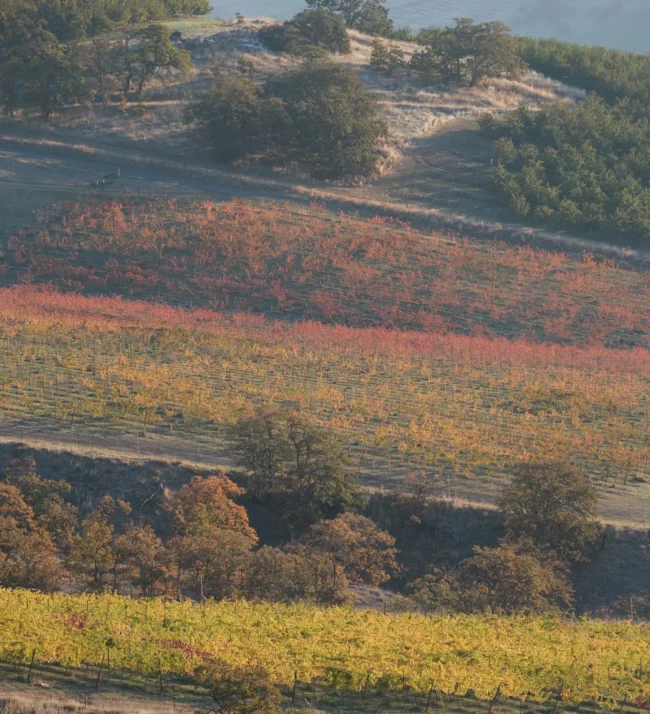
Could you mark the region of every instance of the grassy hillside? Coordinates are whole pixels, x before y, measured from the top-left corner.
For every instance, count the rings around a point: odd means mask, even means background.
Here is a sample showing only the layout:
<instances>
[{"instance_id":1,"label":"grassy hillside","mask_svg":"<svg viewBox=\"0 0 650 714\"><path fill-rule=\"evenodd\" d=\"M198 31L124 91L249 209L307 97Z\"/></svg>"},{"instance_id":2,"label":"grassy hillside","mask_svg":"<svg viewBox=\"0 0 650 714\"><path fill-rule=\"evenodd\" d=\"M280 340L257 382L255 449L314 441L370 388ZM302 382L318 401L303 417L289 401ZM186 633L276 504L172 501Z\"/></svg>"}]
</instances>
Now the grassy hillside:
<instances>
[{"instance_id":1,"label":"grassy hillside","mask_svg":"<svg viewBox=\"0 0 650 714\"><path fill-rule=\"evenodd\" d=\"M22 665L34 650L41 662L77 667L84 663L98 665L110 648L111 667L145 677L191 673L208 659L215 656L233 665L262 664L277 684L291 686L296 679L304 683L318 681L337 689L357 691L380 688L463 696L471 690L478 699L493 699L498 688L500 695L534 701L558 698L578 703L587 700L613 707L624 698L643 707L648 696L647 673L648 667L647 627L628 623L464 616L431 618L409 615L396 616L337 608L322 610L306 605L273 605L242 602L196 603L103 596L42 595L18 590L0 590L2 634L0 657Z\"/></svg>"}]
</instances>

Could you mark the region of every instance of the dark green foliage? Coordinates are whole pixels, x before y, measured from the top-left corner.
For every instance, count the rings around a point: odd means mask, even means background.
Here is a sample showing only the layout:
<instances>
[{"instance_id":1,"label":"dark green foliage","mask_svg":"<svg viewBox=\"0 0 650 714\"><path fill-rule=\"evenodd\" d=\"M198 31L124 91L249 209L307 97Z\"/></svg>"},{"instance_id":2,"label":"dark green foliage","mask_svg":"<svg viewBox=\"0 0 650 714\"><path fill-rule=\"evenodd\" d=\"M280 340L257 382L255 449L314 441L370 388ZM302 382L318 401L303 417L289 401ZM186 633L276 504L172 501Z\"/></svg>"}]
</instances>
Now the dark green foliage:
<instances>
[{"instance_id":1,"label":"dark green foliage","mask_svg":"<svg viewBox=\"0 0 650 714\"><path fill-rule=\"evenodd\" d=\"M427 81L441 80L474 86L486 78L504 75L511 76L518 76L524 67L518 54L516 40L510 35L510 30L503 22L491 22L475 23L471 18L455 18L456 26L442 29L428 28L420 32L419 39L427 45L427 49L414 54L411 61L411 67L422 74Z\"/></svg>"},{"instance_id":2,"label":"dark green foliage","mask_svg":"<svg viewBox=\"0 0 650 714\"><path fill-rule=\"evenodd\" d=\"M584 559L586 550L598 534L597 515L597 494L587 475L580 469L561 461L535 463L524 463L519 466L499 505L504 513L506 529L515 538L528 540L544 554L568 562Z\"/></svg>"},{"instance_id":3,"label":"dark green foliage","mask_svg":"<svg viewBox=\"0 0 650 714\"><path fill-rule=\"evenodd\" d=\"M258 500L280 504L287 522L301 531L324 518L333 517L351 508L359 496L356 479L350 467L341 442L329 430L315 426L294 413L264 412L251 418L240 421L233 430L233 444L241 464L251 474L250 491Z\"/></svg>"},{"instance_id":4,"label":"dark green foliage","mask_svg":"<svg viewBox=\"0 0 650 714\"><path fill-rule=\"evenodd\" d=\"M404 53L400 48L393 45L388 46L380 41L375 39L372 46L370 65L383 73L387 76L393 76L395 72L405 67Z\"/></svg>"},{"instance_id":5,"label":"dark green foliage","mask_svg":"<svg viewBox=\"0 0 650 714\"><path fill-rule=\"evenodd\" d=\"M322 63L312 63L297 71L269 78L263 87L258 87L249 79L218 76L215 86L205 98L188 112L188 120L196 127L198 140L220 160L258 159L270 163L296 163L304 167L314 176L335 178L346 175L368 174L375 170L379 158L378 141L385 133L385 126L378 118L376 102L353 72L343 67Z\"/></svg>"},{"instance_id":6,"label":"dark green foliage","mask_svg":"<svg viewBox=\"0 0 650 714\"><path fill-rule=\"evenodd\" d=\"M324 178L336 178L347 174L364 175L372 173L376 168L379 157L377 146L378 139L385 134L385 126L378 116L376 101L353 71L343 67L324 63L306 67L298 71L272 77L266 82L265 91L268 96L277 97L283 101L291 121L290 154L314 176Z\"/></svg>"},{"instance_id":7,"label":"dark green foliage","mask_svg":"<svg viewBox=\"0 0 650 714\"><path fill-rule=\"evenodd\" d=\"M552 78L600 95L610 104L621 98L631 98L647 103L650 96L650 55L619 51L602 47L590 47L547 39L537 39L526 37L517 40L520 55L530 68Z\"/></svg>"},{"instance_id":8,"label":"dark green foliage","mask_svg":"<svg viewBox=\"0 0 650 714\"><path fill-rule=\"evenodd\" d=\"M389 14L384 0L307 0L307 4L310 9L321 9L329 13L341 16L346 26L370 34L374 34L388 37L392 36L394 29L393 21L389 18Z\"/></svg>"},{"instance_id":9,"label":"dark green foliage","mask_svg":"<svg viewBox=\"0 0 650 714\"><path fill-rule=\"evenodd\" d=\"M522 108L506 115L504 123L483 122L494 135L503 135L495 145L496 166L491 173L495 186L515 212L582 228L606 228L623 234L644 237L650 236L650 127L647 118L637 118L634 106L624 99L612 107L592 94L587 100L574 107L563 103L536 113Z\"/></svg>"},{"instance_id":10,"label":"dark green foliage","mask_svg":"<svg viewBox=\"0 0 650 714\"><path fill-rule=\"evenodd\" d=\"M1 0L0 5L0 34L2 34L2 19L8 22L29 20L41 24L51 32L61 41L80 39L100 32L116 24L145 22L180 16L207 14L210 10L209 0Z\"/></svg>"},{"instance_id":11,"label":"dark green foliage","mask_svg":"<svg viewBox=\"0 0 650 714\"><path fill-rule=\"evenodd\" d=\"M162 25L153 24L141 29L127 32L112 53L112 68L114 73L122 78L124 83L123 94L128 94L134 81L137 83L137 95L140 96L146 82L158 70L167 70L176 69L186 73L192 66L190 53L186 50L176 48L171 42L169 29Z\"/></svg>"},{"instance_id":12,"label":"dark green foliage","mask_svg":"<svg viewBox=\"0 0 650 714\"><path fill-rule=\"evenodd\" d=\"M289 120L284 103L273 98L264 98L261 88L248 77L234 77L223 74L218 76L215 84L204 99L188 111L188 121L193 124L201 145L219 161L232 161L248 158L262 158L270 163L278 156L285 141L286 128Z\"/></svg>"},{"instance_id":13,"label":"dark green foliage","mask_svg":"<svg viewBox=\"0 0 650 714\"><path fill-rule=\"evenodd\" d=\"M49 32L41 22L35 21L25 15L3 23L0 38L0 97L6 113L13 115L16 109L23 107L36 107L47 120L56 106L64 102L83 100L88 96L79 62L74 47L59 42L53 33Z\"/></svg>"},{"instance_id":14,"label":"dark green foliage","mask_svg":"<svg viewBox=\"0 0 650 714\"><path fill-rule=\"evenodd\" d=\"M329 13L323 10L308 10L300 13L290 20L280 25L269 25L258 32L261 42L272 51L303 55L311 48L318 47L330 52L341 53L348 53L350 49L350 42L345 25L340 17Z\"/></svg>"}]
</instances>

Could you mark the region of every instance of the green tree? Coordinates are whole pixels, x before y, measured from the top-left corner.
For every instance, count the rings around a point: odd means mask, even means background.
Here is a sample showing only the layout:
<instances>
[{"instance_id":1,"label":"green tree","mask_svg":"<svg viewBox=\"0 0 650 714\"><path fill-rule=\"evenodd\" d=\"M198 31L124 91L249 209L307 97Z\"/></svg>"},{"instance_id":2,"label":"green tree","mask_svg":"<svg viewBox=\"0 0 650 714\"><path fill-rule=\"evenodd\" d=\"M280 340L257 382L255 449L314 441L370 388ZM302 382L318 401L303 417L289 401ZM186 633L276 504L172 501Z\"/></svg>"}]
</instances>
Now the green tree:
<instances>
[{"instance_id":1,"label":"green tree","mask_svg":"<svg viewBox=\"0 0 650 714\"><path fill-rule=\"evenodd\" d=\"M234 77L219 73L213 87L202 100L188 109L186 121L193 126L197 141L219 161L233 161L249 157L255 157L272 160L280 153L279 147L286 141L285 134L289 119L283 103L275 99L262 97L261 89L248 77Z\"/></svg>"},{"instance_id":2,"label":"green tree","mask_svg":"<svg viewBox=\"0 0 650 714\"><path fill-rule=\"evenodd\" d=\"M347 27L371 34L376 34L388 36L393 32L394 27L384 0L307 0L308 7L315 10L319 9L341 17Z\"/></svg>"},{"instance_id":3,"label":"green tree","mask_svg":"<svg viewBox=\"0 0 650 714\"><path fill-rule=\"evenodd\" d=\"M555 554L557 558L570 562L584 559L586 550L598 534L597 509L597 493L584 471L563 461L522 463L517 469L499 504L504 514L506 529L516 538L527 538L543 552Z\"/></svg>"},{"instance_id":4,"label":"green tree","mask_svg":"<svg viewBox=\"0 0 650 714\"><path fill-rule=\"evenodd\" d=\"M404 53L399 47L392 45L388 46L378 40L374 40L372 46L370 64L372 67L380 71L389 77L393 76L395 72L401 69L405 66Z\"/></svg>"},{"instance_id":5,"label":"green tree","mask_svg":"<svg viewBox=\"0 0 650 714\"><path fill-rule=\"evenodd\" d=\"M191 55L187 50L180 49L174 46L170 39L171 33L168 27L154 24L144 28L126 31L112 54L112 65L114 69L123 79L124 93L129 94L133 82L137 82L136 95L140 97L147 81L157 72L163 71L168 72L175 69L185 73L189 71L192 66Z\"/></svg>"},{"instance_id":6,"label":"green tree","mask_svg":"<svg viewBox=\"0 0 650 714\"><path fill-rule=\"evenodd\" d=\"M318 47L330 52L341 53L350 53L350 40L344 23L340 17L329 13L321 9L304 11L298 14L292 19L280 25L270 25L260 30L258 34L263 44L273 51L286 52L299 55L304 54L310 48Z\"/></svg>"},{"instance_id":7,"label":"green tree","mask_svg":"<svg viewBox=\"0 0 650 714\"><path fill-rule=\"evenodd\" d=\"M188 110L187 121L193 125L197 141L219 159L233 161L248 158L274 163L296 163L303 166L314 176L329 178L372 173L376 169L380 156L380 143L386 132L385 123L379 119L377 104L353 71L341 66L316 62L290 73L270 77L261 89L249 78L217 75L215 85L204 99Z\"/></svg>"},{"instance_id":8,"label":"green tree","mask_svg":"<svg viewBox=\"0 0 650 714\"><path fill-rule=\"evenodd\" d=\"M84 48L83 61L84 71L89 77L95 81L97 87L97 91L103 98L110 87L111 81L113 77L114 65L112 61L111 48L110 42L103 37L96 37Z\"/></svg>"},{"instance_id":9,"label":"green tree","mask_svg":"<svg viewBox=\"0 0 650 714\"><path fill-rule=\"evenodd\" d=\"M233 430L233 445L240 462L251 474L251 494L263 501L271 500L280 505L285 518L290 525L302 529L329 516L334 516L352 507L358 496L356 478L351 470L342 444L330 430L313 425L295 413L263 412L253 417L240 421Z\"/></svg>"},{"instance_id":10,"label":"green tree","mask_svg":"<svg viewBox=\"0 0 650 714\"><path fill-rule=\"evenodd\" d=\"M88 99L88 93L80 62L70 49L61 45L50 48L47 54L31 61L25 68L25 99L27 106L33 106L39 109L43 118L48 121L55 108L64 103Z\"/></svg>"},{"instance_id":11,"label":"green tree","mask_svg":"<svg viewBox=\"0 0 650 714\"><path fill-rule=\"evenodd\" d=\"M324 63L318 63L299 70L270 77L265 86L265 94L283 100L290 122L290 130L287 142L287 155L309 169L312 175L322 178L336 178L346 175L366 175L375 171L380 157L379 143L386 133L386 125L379 117L376 99L370 94L354 72L346 67Z\"/></svg>"},{"instance_id":12,"label":"green tree","mask_svg":"<svg viewBox=\"0 0 650 714\"><path fill-rule=\"evenodd\" d=\"M441 79L474 86L486 78L504 75L517 77L525 68L519 56L516 42L507 26L500 22L490 22L476 23L470 18L455 18L455 27L448 27L443 29L431 28L421 32L420 36L428 45L426 50L413 54L410 66L429 80Z\"/></svg>"}]
</instances>

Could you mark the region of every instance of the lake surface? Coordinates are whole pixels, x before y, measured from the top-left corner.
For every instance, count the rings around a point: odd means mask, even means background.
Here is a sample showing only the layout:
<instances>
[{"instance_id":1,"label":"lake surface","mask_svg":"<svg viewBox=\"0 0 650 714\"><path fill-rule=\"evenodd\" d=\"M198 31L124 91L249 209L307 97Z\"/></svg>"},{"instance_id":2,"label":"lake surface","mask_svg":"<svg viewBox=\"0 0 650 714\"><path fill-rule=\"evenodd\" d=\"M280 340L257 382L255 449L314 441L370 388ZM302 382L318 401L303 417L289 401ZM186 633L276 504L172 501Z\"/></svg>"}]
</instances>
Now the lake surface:
<instances>
[{"instance_id":1,"label":"lake surface","mask_svg":"<svg viewBox=\"0 0 650 714\"><path fill-rule=\"evenodd\" d=\"M445 25L451 23L454 17L473 17L476 21L501 20L510 25L515 34L541 36L588 44L598 44L621 49L650 53L650 0L387 0L396 25L408 25L416 29L428 25ZM214 16L228 18L238 11L249 17L262 16L287 19L306 7L303 0L212 0Z\"/></svg>"}]
</instances>

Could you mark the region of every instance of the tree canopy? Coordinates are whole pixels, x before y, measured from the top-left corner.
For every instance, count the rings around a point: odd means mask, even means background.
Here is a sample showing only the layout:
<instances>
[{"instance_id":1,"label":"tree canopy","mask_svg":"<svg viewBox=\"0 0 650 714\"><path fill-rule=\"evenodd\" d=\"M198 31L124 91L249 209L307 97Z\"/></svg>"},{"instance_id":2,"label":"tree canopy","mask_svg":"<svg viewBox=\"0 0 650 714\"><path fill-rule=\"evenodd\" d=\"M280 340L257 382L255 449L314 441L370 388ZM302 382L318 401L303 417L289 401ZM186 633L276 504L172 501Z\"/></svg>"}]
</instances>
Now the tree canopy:
<instances>
[{"instance_id":1,"label":"tree canopy","mask_svg":"<svg viewBox=\"0 0 650 714\"><path fill-rule=\"evenodd\" d=\"M295 413L263 412L239 422L232 431L233 445L240 462L251 474L251 493L260 500L280 503L287 522L299 529L304 529L324 518L335 516L351 507L357 497L357 485L355 476L349 466L342 444L331 431L312 424Z\"/></svg>"},{"instance_id":2,"label":"tree canopy","mask_svg":"<svg viewBox=\"0 0 650 714\"><path fill-rule=\"evenodd\" d=\"M54 35L60 41L71 41L94 35L116 25L148 22L181 16L206 15L211 9L208 0L0 0L0 36L4 34L2 30L21 22L30 22L42 26Z\"/></svg>"},{"instance_id":3,"label":"tree canopy","mask_svg":"<svg viewBox=\"0 0 650 714\"><path fill-rule=\"evenodd\" d=\"M341 66L322 62L307 65L295 71L269 77L262 87L246 77L236 78L219 74L213 87L202 101L191 107L187 119L195 128L197 140L218 159L230 161L255 159L274 164L296 164L305 168L312 175L323 178L337 178L347 175L368 175L376 169L380 157L379 144L386 131L385 124L379 119L376 101L353 71Z\"/></svg>"},{"instance_id":4,"label":"tree canopy","mask_svg":"<svg viewBox=\"0 0 650 714\"><path fill-rule=\"evenodd\" d=\"M344 23L340 16L331 14L321 9L303 11L292 19L281 24L270 25L260 30L258 34L263 44L273 51L302 55L307 53L314 48L320 48L324 51L338 53L350 53L350 40Z\"/></svg>"},{"instance_id":5,"label":"tree canopy","mask_svg":"<svg viewBox=\"0 0 650 714\"><path fill-rule=\"evenodd\" d=\"M496 548L476 547L474 556L463 561L455 572L448 574L441 573L429 575L414 582L411 587L414 598L421 608L427 611L448 611L470 613L489 612L508 615L520 613L530 614L556 611L571 604L573 593L567 579L565 570L559 563L546 559L529 546L515 543L503 542Z\"/></svg>"},{"instance_id":6,"label":"tree canopy","mask_svg":"<svg viewBox=\"0 0 650 714\"><path fill-rule=\"evenodd\" d=\"M523 463L517 469L499 504L504 514L506 528L512 536L529 540L544 553L549 553L562 560L570 562L584 558L586 549L597 535L597 498L596 491L583 470L562 461Z\"/></svg>"},{"instance_id":7,"label":"tree canopy","mask_svg":"<svg viewBox=\"0 0 650 714\"><path fill-rule=\"evenodd\" d=\"M389 12L384 0L306 0L309 9L319 9L341 17L347 27L371 34L390 36L394 31L393 21L389 17Z\"/></svg>"},{"instance_id":8,"label":"tree canopy","mask_svg":"<svg viewBox=\"0 0 650 714\"><path fill-rule=\"evenodd\" d=\"M474 86L486 78L504 75L517 76L523 71L524 67L519 55L516 41L511 35L509 27L501 22L488 22L476 23L470 18L455 18L455 27L437 28L430 28L420 33L419 37L427 46L425 50L414 53L409 66L423 75L428 81L439 80Z\"/></svg>"}]
</instances>

